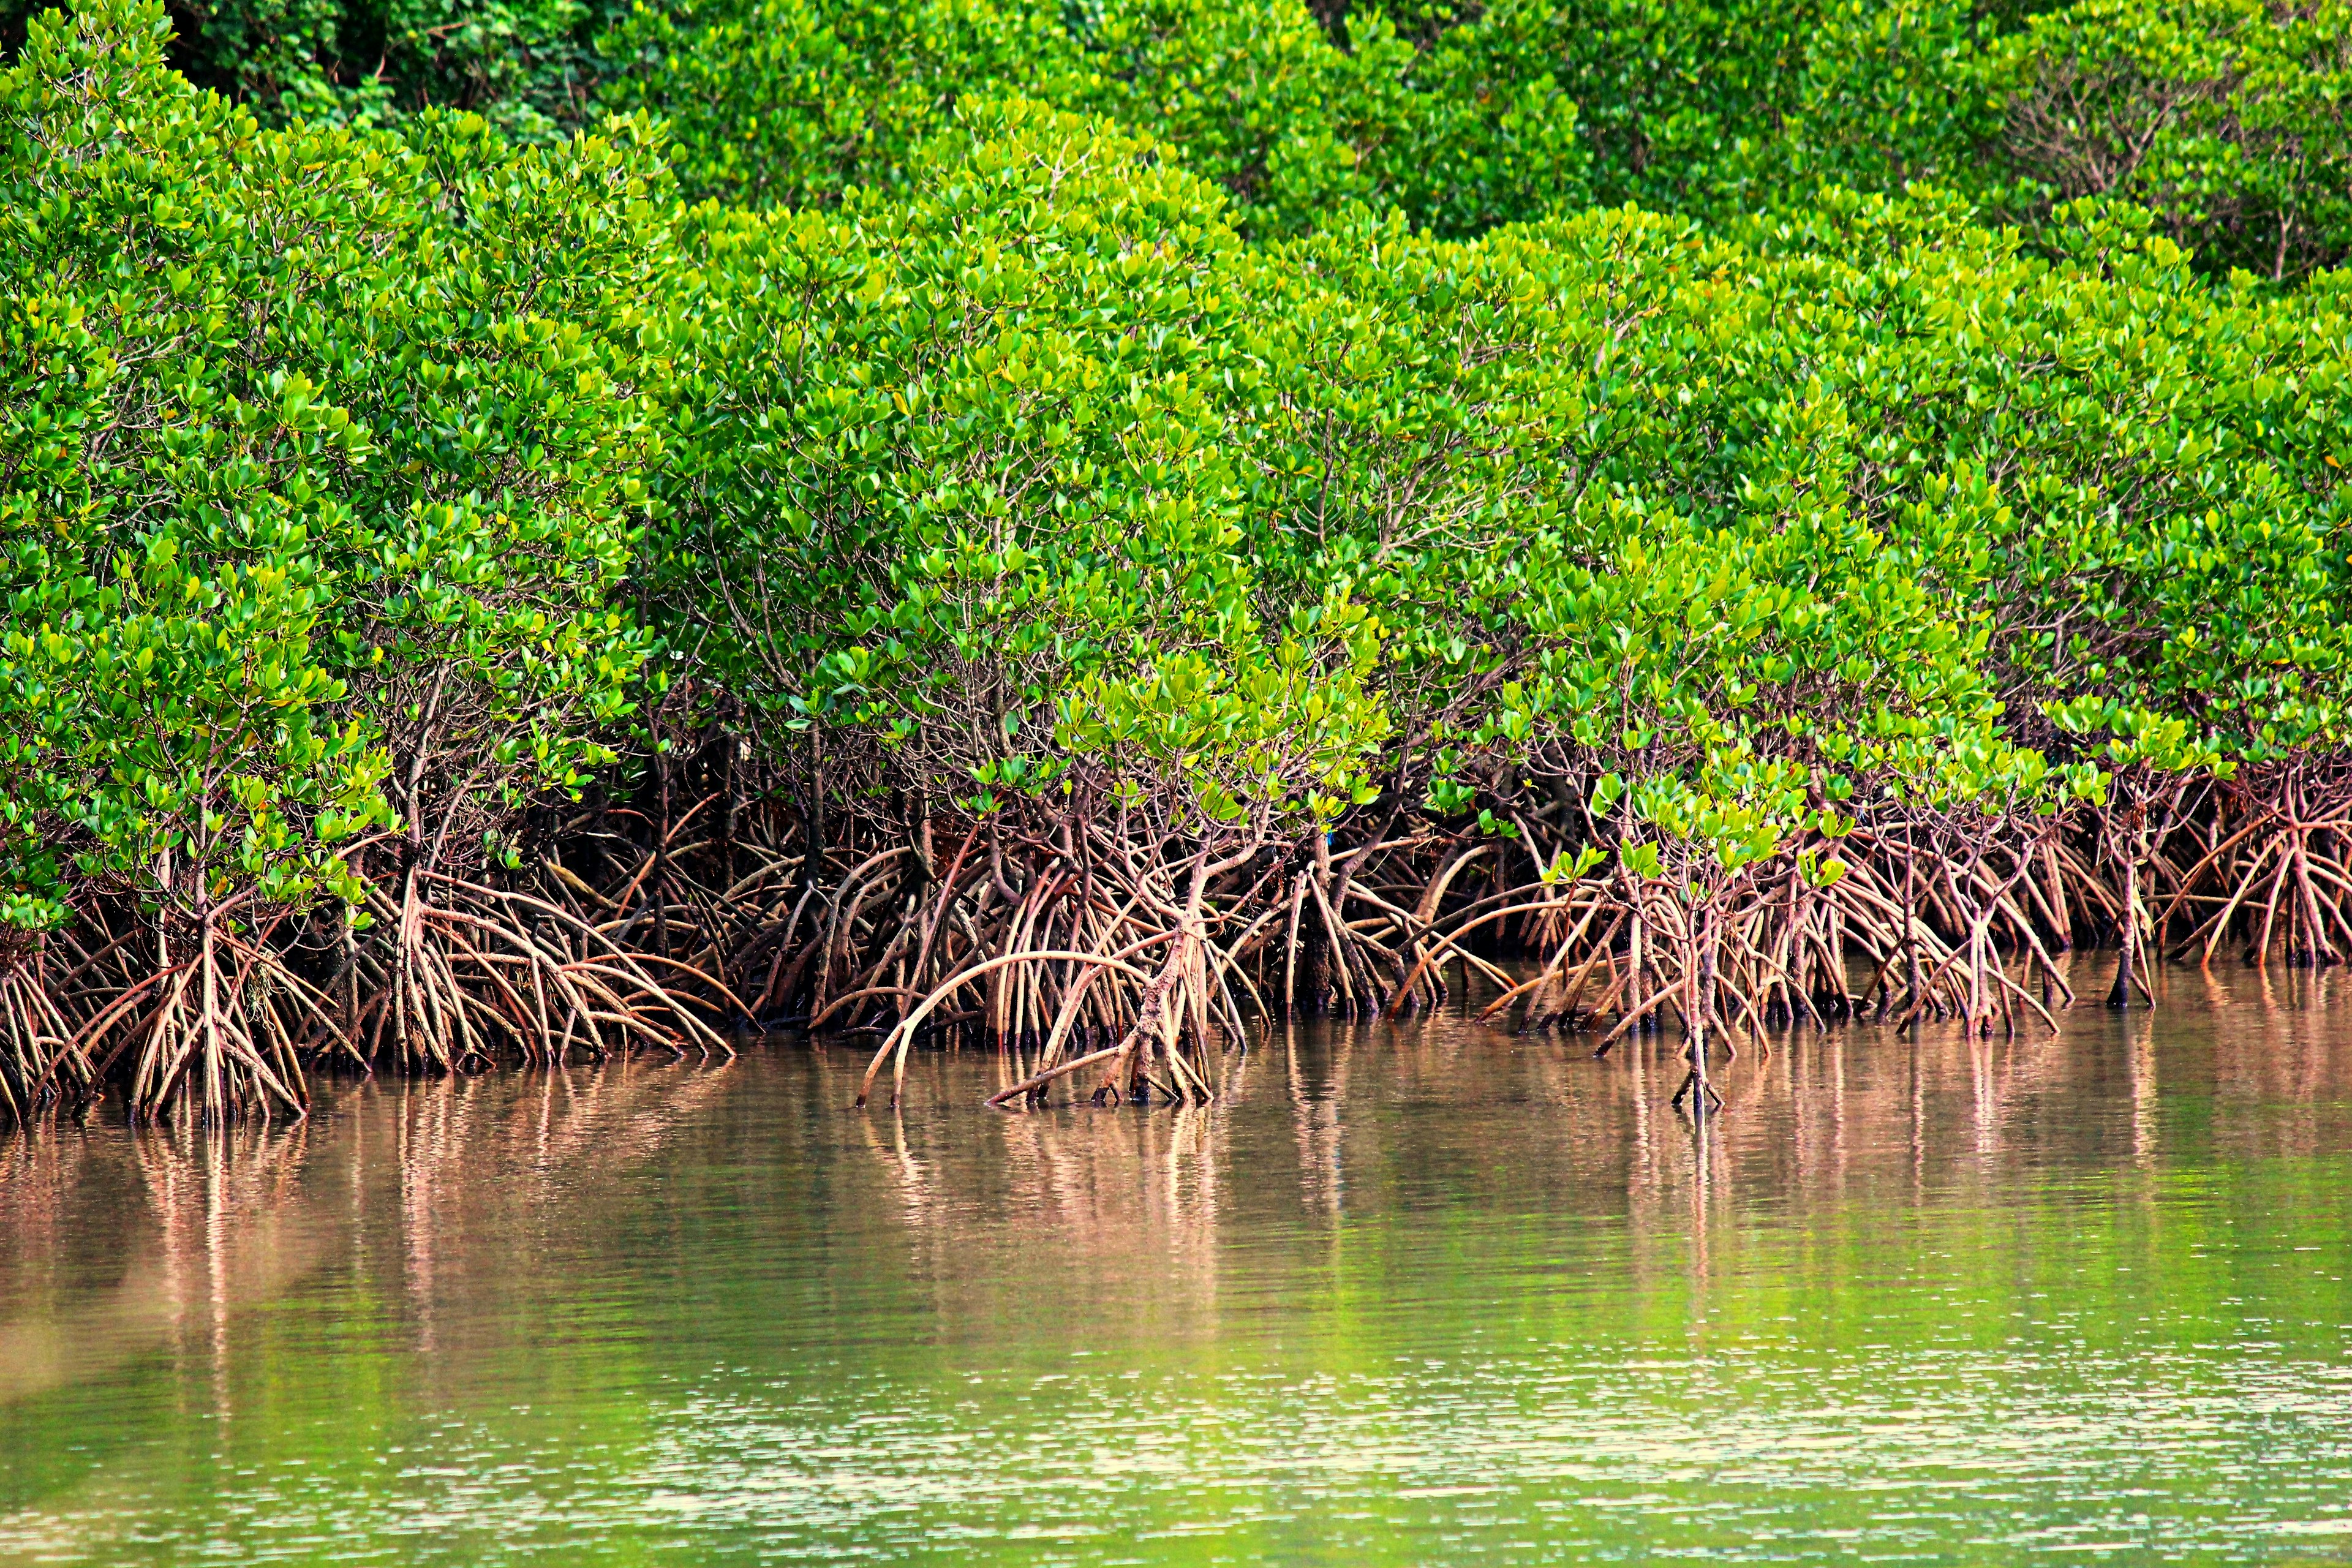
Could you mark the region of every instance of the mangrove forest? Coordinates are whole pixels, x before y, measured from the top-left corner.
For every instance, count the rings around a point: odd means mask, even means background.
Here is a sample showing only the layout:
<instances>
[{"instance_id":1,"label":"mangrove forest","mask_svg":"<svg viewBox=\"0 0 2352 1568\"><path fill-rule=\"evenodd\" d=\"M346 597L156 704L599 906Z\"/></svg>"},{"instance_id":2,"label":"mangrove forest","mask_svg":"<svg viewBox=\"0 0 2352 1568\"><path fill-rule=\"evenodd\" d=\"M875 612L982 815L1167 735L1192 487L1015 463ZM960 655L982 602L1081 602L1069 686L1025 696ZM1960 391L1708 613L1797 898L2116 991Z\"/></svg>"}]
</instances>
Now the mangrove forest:
<instances>
[{"instance_id":1,"label":"mangrove forest","mask_svg":"<svg viewBox=\"0 0 2352 1568\"><path fill-rule=\"evenodd\" d=\"M102 1100L145 1122L282 1125L335 1073L444 1078L505 1065L724 1056L752 1030L845 1038L858 1053L837 1094L882 1106L927 1052L992 1052L992 1105L1205 1102L1224 1059L1280 1019L1471 1012L1486 1032L1673 1053L1655 1097L1706 1120L1724 1063L1857 1021L2043 1038L2070 1009L2146 1009L2174 967L2324 970L2352 946L2352 5L2249 0L1471 1L1374 9L1342 1L418 0L87 0L68 11L0 5L0 1120L36 1122Z\"/></svg>"}]
</instances>

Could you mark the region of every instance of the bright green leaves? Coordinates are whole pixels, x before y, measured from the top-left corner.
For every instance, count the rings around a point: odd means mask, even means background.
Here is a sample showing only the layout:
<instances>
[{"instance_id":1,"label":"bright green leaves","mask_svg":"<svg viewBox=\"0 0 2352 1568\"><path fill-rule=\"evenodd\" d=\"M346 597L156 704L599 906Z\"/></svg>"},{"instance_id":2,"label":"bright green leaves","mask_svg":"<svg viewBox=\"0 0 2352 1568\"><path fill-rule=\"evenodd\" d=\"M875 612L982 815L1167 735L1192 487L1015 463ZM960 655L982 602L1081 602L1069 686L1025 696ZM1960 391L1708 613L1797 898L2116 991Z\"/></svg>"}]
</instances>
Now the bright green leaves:
<instances>
[{"instance_id":1,"label":"bright green leaves","mask_svg":"<svg viewBox=\"0 0 2352 1568\"><path fill-rule=\"evenodd\" d=\"M54 844L131 868L169 842L288 900L316 895L344 845L394 826L505 857L513 812L604 767L646 690L720 695L771 735L848 743L904 790L990 812L1096 788L1177 809L1203 834L1295 833L1381 799L1506 837L1534 779L1635 861L1727 877L1787 854L1820 886L1828 844L1874 804L2048 812L2133 770L2210 769L2344 743L2352 651L2347 287L2212 286L2174 237L2247 237L2299 201L2287 274L2324 253L2326 149L2287 185L2261 184L2324 98L2279 74L2343 20L2094 4L2033 24L2020 69L2095 26L2105 137L2153 82L2200 82L2139 173L2098 201L2001 189L2048 217L2030 238L1975 223L1976 146L2000 127L1984 72L2001 18L1928 6L1591 12L1503 3L1410 33L1360 13L1337 39L1301 7L1161 0L1018 16L961 0L876 14L775 3L637 13L616 56L630 101L668 110L547 151L515 151L478 115L417 113L399 133L265 130L161 68L154 12L113 8L35 33L3 89L0 585L11 597L0 807L10 908L51 910L68 868ZM1715 228L1631 209L1574 215L1591 185L1724 218ZM662 136L689 185L761 210L677 207Z\"/></svg>"},{"instance_id":2,"label":"bright green leaves","mask_svg":"<svg viewBox=\"0 0 2352 1568\"><path fill-rule=\"evenodd\" d=\"M1576 882L1601 865L1608 858L1607 853L1595 845L1585 844L1571 858L1563 849L1551 864L1544 868L1539 879L1545 886Z\"/></svg>"},{"instance_id":3,"label":"bright green leaves","mask_svg":"<svg viewBox=\"0 0 2352 1568\"><path fill-rule=\"evenodd\" d=\"M0 421L0 588L9 598L0 714L15 735L0 770L10 898L54 900L68 874L120 890L284 906L352 893L349 851L374 836L498 822L542 790L581 787L634 700L649 641L608 599L633 561L663 437L646 387L664 377L651 280L667 271L669 203L641 125L549 153L513 153L478 118L420 116L405 139L309 128L269 132L161 68L159 10L103 5L35 35L0 86L0 262L11 303L0 327L0 379L26 393Z\"/></svg>"},{"instance_id":4,"label":"bright green leaves","mask_svg":"<svg viewBox=\"0 0 2352 1568\"><path fill-rule=\"evenodd\" d=\"M349 0L222 0L173 14L182 30L173 59L199 86L241 101L273 127L299 120L342 124L385 124L435 104L480 109L492 116L504 133L542 142L558 138L597 79L594 35L627 9L616 0L387 0L364 5ZM19 20L37 6L13 0L0 6L0 25Z\"/></svg>"},{"instance_id":5,"label":"bright green leaves","mask_svg":"<svg viewBox=\"0 0 2352 1568\"><path fill-rule=\"evenodd\" d=\"M141 559L121 561L109 588L83 576L22 585L11 599L17 627L5 637L8 714L20 758L35 771L50 846L69 846L79 878L139 882L164 860L212 882L215 899L249 889L274 901L302 902L346 878L334 846L392 820L378 789L390 760L362 723L336 721L346 689L312 658L312 637L328 598L314 577L267 564L194 571L168 538L157 538ZM44 875L20 863L10 879Z\"/></svg>"},{"instance_id":6,"label":"bright green leaves","mask_svg":"<svg viewBox=\"0 0 2352 1568\"><path fill-rule=\"evenodd\" d=\"M2052 721L2066 731L2095 741L2103 733L2106 739L2097 759L2111 770L2136 768L2162 773L2203 772L2227 778L2236 765L2212 740L2194 736L2187 721L2136 708L2128 709L2114 700L2084 695L2067 702L2052 704L2047 710Z\"/></svg>"},{"instance_id":7,"label":"bright green leaves","mask_svg":"<svg viewBox=\"0 0 2352 1568\"><path fill-rule=\"evenodd\" d=\"M981 105L1018 96L1074 114L1108 116L1181 153L1190 168L1231 193L1242 225L1254 234L1306 233L1351 201L1401 208L1413 226L1462 234L1581 205L1587 154L1577 135L1576 110L1546 72L1551 36L1527 17L1456 25L1423 47L1374 14L1357 16L1345 48L1296 0L1113 0L1081 16L980 0L934 0L877 10L824 0L701 0L666 8L642 5L603 41L614 79L604 91L607 104L666 115L683 181L691 191L761 206L830 205L852 188L902 189L920 180L919 146Z\"/></svg>"},{"instance_id":8,"label":"bright green leaves","mask_svg":"<svg viewBox=\"0 0 2352 1568\"><path fill-rule=\"evenodd\" d=\"M696 330L698 396L674 453L658 547L676 641L700 647L742 694L794 717L869 727L926 789L961 790L978 779L992 802L1009 765L1040 766L1064 698L1089 677L1122 678L1188 652L1224 668L1263 641L1224 428L1216 343L1232 304L1215 272L1240 249L1215 193L1144 142L1022 102L991 110L986 141L958 138L922 154L920 184L900 198L859 197L837 218L803 215L715 223L709 291Z\"/></svg>"},{"instance_id":9,"label":"bright green leaves","mask_svg":"<svg viewBox=\"0 0 2352 1568\"><path fill-rule=\"evenodd\" d=\"M756 205L829 204L851 185L892 186L906 179L915 147L948 126L957 98L1011 90L1044 97L1077 69L1077 51L1049 9L997 5L991 0L921 0L908 5L867 7L815 0L759 0L735 5L700 0L667 8L642 4L601 42L613 79L604 93L608 105L659 112L669 121L676 157L689 192Z\"/></svg>"},{"instance_id":10,"label":"bright green leaves","mask_svg":"<svg viewBox=\"0 0 2352 1568\"><path fill-rule=\"evenodd\" d=\"M1809 851L1799 854L1796 863L1800 878L1806 885L1818 890L1825 890L1836 885L1844 876L1848 868L1847 863L1833 856L1822 857Z\"/></svg>"},{"instance_id":11,"label":"bright green leaves","mask_svg":"<svg viewBox=\"0 0 2352 1568\"><path fill-rule=\"evenodd\" d=\"M1285 637L1263 653L1244 649L1216 661L1191 653L1169 653L1132 674L1085 677L1063 700L1054 739L1066 750L1100 762L1115 801L1172 797L1199 818L1196 833L1246 827L1260 839L1300 819L1320 826L1379 795L1370 778L1392 731L1391 717L1367 686L1378 662L1379 627L1359 607L1335 596L1318 616L1316 645Z\"/></svg>"},{"instance_id":12,"label":"bright green leaves","mask_svg":"<svg viewBox=\"0 0 2352 1568\"><path fill-rule=\"evenodd\" d=\"M1596 822L1636 786L1687 792L1692 834L1739 864L1771 851L1738 813L1798 834L1888 796L1942 808L2047 811L2105 789L2103 769L2039 716L2078 697L2172 715L2240 750L2292 747L2339 722L2346 552L2332 444L2342 445L2337 297L2216 304L2178 257L2114 209L2081 216L2091 255L2059 266L2024 256L1944 195L1825 195L1819 210L1735 246L1639 213L1598 214L1450 244L1360 211L1282 246L1242 247L1217 196L1139 140L1021 102L972 111L973 133L930 143L902 195L854 198L839 215L714 220L703 378L724 394L678 449L677 636L794 713L871 729L913 781L1004 800L1007 765L1073 788L1064 751L1170 780L1216 756L1216 785L1189 784L1206 819L1342 808L1359 786L1299 789L1234 717L1255 679L1303 647L1333 585L1379 620L1378 647L1349 678L1380 710L1417 798L1444 818L1495 824L1515 770L1622 780L1587 792Z\"/></svg>"},{"instance_id":13,"label":"bright green leaves","mask_svg":"<svg viewBox=\"0 0 2352 1568\"><path fill-rule=\"evenodd\" d=\"M2304 279L2352 253L2344 1L2284 8L2247 0L2086 0L2066 6L1839 0L1791 5L1503 0L1386 13L1278 0L1096 0L1064 7L942 0L875 8L826 0L409 0L361 8L341 0L228 0L185 12L175 57L199 84L227 94L268 124L393 125L434 107L472 110L505 137L546 145L614 110L659 115L688 192L759 207L832 205L852 189L906 191L919 182L919 147L986 105L1014 95L1120 122L1228 192L1239 228L1255 238L1313 234L1360 205L1450 237L1620 203L1685 214L1729 233L1761 224L1802 235L1847 191L1894 195L1932 184L1953 227L1973 208L2027 226L2027 245L2048 255L2084 255L2081 197L2147 207L2209 274ZM154 194L158 226L190 222L173 193ZM0 0L0 37L28 13L27 0Z\"/></svg>"},{"instance_id":14,"label":"bright green leaves","mask_svg":"<svg viewBox=\"0 0 2352 1568\"><path fill-rule=\"evenodd\" d=\"M2352 129L2347 119L2352 8L2339 3L2285 9L2246 0L2205 0L2159 5L2145 0L2086 0L2040 17L1991 53L1986 75L2006 104L2004 150L2025 187L2010 196L2010 204L2028 207L2034 194L2061 202L2088 196L2143 204L2162 215L2164 227L2217 271L2234 266L2278 281L2340 262L2352 249Z\"/></svg>"},{"instance_id":15,"label":"bright green leaves","mask_svg":"<svg viewBox=\"0 0 2352 1568\"><path fill-rule=\"evenodd\" d=\"M1297 0L1109 0L1078 31L1081 68L1045 93L1062 106L1109 113L1178 149L1192 166L1234 195L1243 226L1255 236L1309 233L1353 202L1398 210L1411 226L1457 236L1583 205L1588 154L1578 135L1577 109L1549 74L1558 39L1538 17L1502 5L1414 40L1376 11L1349 16L1344 46Z\"/></svg>"}]
</instances>

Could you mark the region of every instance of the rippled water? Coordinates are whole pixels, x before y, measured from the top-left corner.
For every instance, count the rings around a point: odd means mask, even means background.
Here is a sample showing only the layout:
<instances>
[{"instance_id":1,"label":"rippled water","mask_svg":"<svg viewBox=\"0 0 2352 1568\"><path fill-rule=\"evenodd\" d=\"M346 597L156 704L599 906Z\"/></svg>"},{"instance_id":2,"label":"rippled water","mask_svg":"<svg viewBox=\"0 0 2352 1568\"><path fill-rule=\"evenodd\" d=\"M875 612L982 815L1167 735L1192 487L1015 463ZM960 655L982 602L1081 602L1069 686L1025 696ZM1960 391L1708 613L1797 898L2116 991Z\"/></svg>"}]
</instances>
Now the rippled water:
<instances>
[{"instance_id":1,"label":"rippled water","mask_svg":"<svg viewBox=\"0 0 2352 1568\"><path fill-rule=\"evenodd\" d=\"M309 1124L227 1138L134 1134L104 1118L0 1143L0 1563L1517 1563L1651 1560L2352 1562L2352 1011L2315 981L2172 973L2158 1016L2075 1013L2064 1039L1797 1034L1727 1069L1730 1110L1702 1137L1663 1105L1675 1078L1659 1058L1496 1035L1462 1022L1303 1028L1227 1059L1224 1099L1209 1110L983 1111L1003 1066L988 1052L918 1058L906 1111L851 1110L858 1052L778 1042L726 1065L652 1065L334 1090Z\"/></svg>"}]
</instances>

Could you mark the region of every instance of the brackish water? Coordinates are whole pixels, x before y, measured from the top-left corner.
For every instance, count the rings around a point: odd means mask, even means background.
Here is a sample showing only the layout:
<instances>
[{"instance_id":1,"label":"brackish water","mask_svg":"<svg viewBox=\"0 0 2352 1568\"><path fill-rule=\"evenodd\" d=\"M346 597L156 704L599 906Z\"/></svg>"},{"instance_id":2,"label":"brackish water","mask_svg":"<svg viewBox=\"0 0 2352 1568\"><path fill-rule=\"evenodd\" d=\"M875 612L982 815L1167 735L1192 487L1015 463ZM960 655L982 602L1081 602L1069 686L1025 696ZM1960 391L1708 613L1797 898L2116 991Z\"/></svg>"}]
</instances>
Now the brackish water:
<instances>
[{"instance_id":1,"label":"brackish water","mask_svg":"<svg viewBox=\"0 0 2352 1568\"><path fill-rule=\"evenodd\" d=\"M1209 1110L984 1111L1003 1066L989 1051L918 1057L905 1111L850 1110L861 1052L778 1041L725 1065L659 1064L331 1089L307 1125L233 1134L134 1133L104 1115L0 1142L0 1563L1496 1563L1582 1562L2352 1562L2352 995L2331 1003L2326 979L2172 973L2158 1016L2074 1012L2063 1039L1799 1033L1725 1069L1730 1110L1702 1137L1664 1105L1675 1079L1660 1056L1500 1036L1461 1022L1302 1028L1227 1059L1224 1098Z\"/></svg>"}]
</instances>

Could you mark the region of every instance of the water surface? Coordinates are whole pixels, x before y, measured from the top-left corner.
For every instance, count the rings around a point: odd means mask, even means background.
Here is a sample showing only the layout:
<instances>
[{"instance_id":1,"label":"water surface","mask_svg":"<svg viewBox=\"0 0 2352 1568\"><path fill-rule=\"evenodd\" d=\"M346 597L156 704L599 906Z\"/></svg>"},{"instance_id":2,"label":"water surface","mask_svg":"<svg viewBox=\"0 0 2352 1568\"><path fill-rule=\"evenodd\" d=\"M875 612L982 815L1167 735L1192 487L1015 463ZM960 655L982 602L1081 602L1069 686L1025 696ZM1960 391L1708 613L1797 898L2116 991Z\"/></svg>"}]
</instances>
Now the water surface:
<instances>
[{"instance_id":1,"label":"water surface","mask_svg":"<svg viewBox=\"0 0 2352 1568\"><path fill-rule=\"evenodd\" d=\"M2064 1038L1800 1032L1725 1070L1730 1110L1702 1135L1664 1105L1675 1079L1661 1055L1498 1035L1464 1022L1304 1027L1227 1058L1223 1099L1207 1110L984 1111L1007 1066L989 1051L918 1057L904 1111L851 1110L860 1052L778 1041L722 1065L654 1063L331 1089L309 1123L219 1137L132 1132L104 1115L0 1142L0 1563L1507 1563L1560 1562L2352 1562L2352 1005L2330 1002L2327 979L2179 973L2157 1016L2074 1013Z\"/></svg>"}]
</instances>

